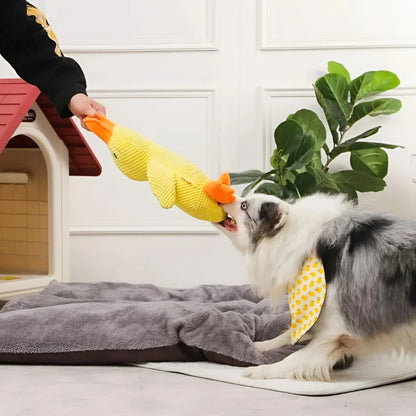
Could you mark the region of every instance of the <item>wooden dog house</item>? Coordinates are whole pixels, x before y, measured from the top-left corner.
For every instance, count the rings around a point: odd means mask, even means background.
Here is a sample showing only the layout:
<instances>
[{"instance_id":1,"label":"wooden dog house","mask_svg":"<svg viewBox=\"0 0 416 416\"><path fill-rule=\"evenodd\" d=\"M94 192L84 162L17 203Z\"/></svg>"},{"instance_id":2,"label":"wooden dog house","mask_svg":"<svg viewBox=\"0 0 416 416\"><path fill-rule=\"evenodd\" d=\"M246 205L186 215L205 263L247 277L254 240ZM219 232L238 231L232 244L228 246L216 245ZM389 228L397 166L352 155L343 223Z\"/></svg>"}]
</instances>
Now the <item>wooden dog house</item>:
<instances>
[{"instance_id":1,"label":"wooden dog house","mask_svg":"<svg viewBox=\"0 0 416 416\"><path fill-rule=\"evenodd\" d=\"M0 79L0 296L5 297L36 291L45 286L52 280L69 281L68 248L69 233L67 216L69 175L96 176L101 173L101 168L85 139L72 120L60 118L49 99L35 87L19 79Z\"/></svg>"}]
</instances>

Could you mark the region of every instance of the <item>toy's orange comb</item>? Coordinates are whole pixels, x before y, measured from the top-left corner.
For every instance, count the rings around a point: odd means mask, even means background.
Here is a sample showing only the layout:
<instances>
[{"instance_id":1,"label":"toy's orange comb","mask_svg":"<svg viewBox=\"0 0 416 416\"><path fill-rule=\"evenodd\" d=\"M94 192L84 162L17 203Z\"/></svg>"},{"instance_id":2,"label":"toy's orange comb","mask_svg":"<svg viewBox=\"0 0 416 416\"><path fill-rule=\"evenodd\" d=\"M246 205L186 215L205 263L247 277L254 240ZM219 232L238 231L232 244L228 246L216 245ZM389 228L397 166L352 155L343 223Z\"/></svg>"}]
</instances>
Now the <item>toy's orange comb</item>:
<instances>
[{"instance_id":1,"label":"toy's orange comb","mask_svg":"<svg viewBox=\"0 0 416 416\"><path fill-rule=\"evenodd\" d=\"M115 125L112 121L108 120L104 115L98 115L98 118L86 116L83 120L84 123L90 131L94 133L99 137L107 144L111 137L112 136Z\"/></svg>"},{"instance_id":2,"label":"toy's orange comb","mask_svg":"<svg viewBox=\"0 0 416 416\"><path fill-rule=\"evenodd\" d=\"M204 185L204 189L206 193L216 201L224 204L233 202L236 198L234 193L234 189L229 185L231 185L230 178L229 174L225 172L220 176L218 180L213 180L209 181Z\"/></svg>"}]
</instances>

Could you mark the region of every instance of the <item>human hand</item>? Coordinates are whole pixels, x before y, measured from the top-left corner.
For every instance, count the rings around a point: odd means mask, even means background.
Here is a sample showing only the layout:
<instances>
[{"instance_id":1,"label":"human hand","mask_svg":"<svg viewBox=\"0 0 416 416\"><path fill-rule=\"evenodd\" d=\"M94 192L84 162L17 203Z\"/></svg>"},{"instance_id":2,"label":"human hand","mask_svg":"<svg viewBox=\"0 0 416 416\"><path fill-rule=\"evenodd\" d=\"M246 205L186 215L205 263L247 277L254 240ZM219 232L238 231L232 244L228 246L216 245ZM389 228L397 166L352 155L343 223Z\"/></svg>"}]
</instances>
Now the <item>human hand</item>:
<instances>
[{"instance_id":1,"label":"human hand","mask_svg":"<svg viewBox=\"0 0 416 416\"><path fill-rule=\"evenodd\" d=\"M68 105L69 110L77 117L81 120L82 127L88 130L87 126L83 123L83 119L87 116L96 117L101 114L106 116L106 109L104 106L93 99L82 93L78 93L73 96L70 101Z\"/></svg>"}]
</instances>

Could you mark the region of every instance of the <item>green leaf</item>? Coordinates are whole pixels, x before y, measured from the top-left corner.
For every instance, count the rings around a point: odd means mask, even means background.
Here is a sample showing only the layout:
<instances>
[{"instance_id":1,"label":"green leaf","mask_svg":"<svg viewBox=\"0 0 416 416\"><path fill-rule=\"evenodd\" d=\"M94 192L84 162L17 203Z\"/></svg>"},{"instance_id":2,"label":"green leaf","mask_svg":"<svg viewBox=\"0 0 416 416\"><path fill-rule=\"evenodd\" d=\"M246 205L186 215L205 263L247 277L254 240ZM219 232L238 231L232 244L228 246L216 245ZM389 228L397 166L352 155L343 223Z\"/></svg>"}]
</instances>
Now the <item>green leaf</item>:
<instances>
[{"instance_id":1,"label":"green leaf","mask_svg":"<svg viewBox=\"0 0 416 416\"><path fill-rule=\"evenodd\" d=\"M352 144L356 143L360 139L369 137L372 135L376 134L381 127L382 126L378 126L376 127L368 130L359 135L347 140L335 147L333 149L329 154L329 155L332 159L344 152L352 150L350 148Z\"/></svg>"},{"instance_id":2,"label":"green leaf","mask_svg":"<svg viewBox=\"0 0 416 416\"><path fill-rule=\"evenodd\" d=\"M277 149L275 149L274 148L273 153L270 159L270 164L274 170L275 169L283 168L286 164L288 156L287 155L283 156L281 155L281 151Z\"/></svg>"},{"instance_id":3,"label":"green leaf","mask_svg":"<svg viewBox=\"0 0 416 416\"><path fill-rule=\"evenodd\" d=\"M334 73L342 75L349 84L351 81L350 75L347 69L340 63L334 61L330 61L329 63L328 61L328 72L330 73Z\"/></svg>"},{"instance_id":4,"label":"green leaf","mask_svg":"<svg viewBox=\"0 0 416 416\"><path fill-rule=\"evenodd\" d=\"M325 142L326 140L326 131L324 125L315 112L306 109L302 109L291 115L286 119L295 121L299 124L302 130L304 136L309 136L313 137L315 144L315 149L320 150Z\"/></svg>"},{"instance_id":5,"label":"green leaf","mask_svg":"<svg viewBox=\"0 0 416 416\"><path fill-rule=\"evenodd\" d=\"M341 193L347 196L348 199L355 202L356 203L358 203L358 195L355 189L351 188L345 188L345 189L338 191Z\"/></svg>"},{"instance_id":6,"label":"green leaf","mask_svg":"<svg viewBox=\"0 0 416 416\"><path fill-rule=\"evenodd\" d=\"M323 168L321 152L316 152L313 156L313 157L309 164L307 165L318 169L322 170L325 168ZM328 152L329 154L329 149Z\"/></svg>"},{"instance_id":7,"label":"green leaf","mask_svg":"<svg viewBox=\"0 0 416 416\"><path fill-rule=\"evenodd\" d=\"M347 170L333 173L329 174L342 192L349 194L351 190L355 191L364 192L377 192L382 190L385 188L386 184L384 180L360 171Z\"/></svg>"},{"instance_id":8,"label":"green leaf","mask_svg":"<svg viewBox=\"0 0 416 416\"><path fill-rule=\"evenodd\" d=\"M356 142L350 146L350 151L356 150L360 150L378 148L384 148L388 149L403 148L403 146L399 145L395 145L386 143L378 142Z\"/></svg>"},{"instance_id":9,"label":"green leaf","mask_svg":"<svg viewBox=\"0 0 416 416\"><path fill-rule=\"evenodd\" d=\"M295 180L295 184L300 194L303 196L311 194L317 191L318 185L318 183L314 175L311 174L307 172L303 172L297 176Z\"/></svg>"},{"instance_id":10,"label":"green leaf","mask_svg":"<svg viewBox=\"0 0 416 416\"><path fill-rule=\"evenodd\" d=\"M288 181L286 185L283 187L282 192L282 199L297 199L301 196L299 193L297 188L293 182Z\"/></svg>"},{"instance_id":11,"label":"green leaf","mask_svg":"<svg viewBox=\"0 0 416 416\"><path fill-rule=\"evenodd\" d=\"M329 112L325 106L325 102L324 98L320 92L320 91L315 88L314 90L317 101L323 110L331 133L334 145L336 145L339 141L338 127L338 123L337 119L333 116L331 112Z\"/></svg>"},{"instance_id":12,"label":"green leaf","mask_svg":"<svg viewBox=\"0 0 416 416\"><path fill-rule=\"evenodd\" d=\"M290 153L297 149L300 145L302 141L302 128L296 121L292 120L286 120L278 125L274 132L274 136L277 150L279 151L282 156Z\"/></svg>"},{"instance_id":13,"label":"green leaf","mask_svg":"<svg viewBox=\"0 0 416 416\"><path fill-rule=\"evenodd\" d=\"M295 182L297 174L297 172L295 171L286 170L283 177L283 184L284 184L288 181L292 182L293 183Z\"/></svg>"},{"instance_id":14,"label":"green leaf","mask_svg":"<svg viewBox=\"0 0 416 416\"><path fill-rule=\"evenodd\" d=\"M344 76L336 73L328 74L318 79L314 86L319 105L322 107L327 118L332 133L334 121L335 119L341 131L345 129L351 113L351 106L348 101L348 83Z\"/></svg>"},{"instance_id":15,"label":"green leaf","mask_svg":"<svg viewBox=\"0 0 416 416\"><path fill-rule=\"evenodd\" d=\"M370 71L365 73L351 81L349 87L351 98L352 104L361 99L371 94L382 92L392 89L396 88L400 83L399 77L393 73L389 71Z\"/></svg>"},{"instance_id":16,"label":"green leaf","mask_svg":"<svg viewBox=\"0 0 416 416\"><path fill-rule=\"evenodd\" d=\"M335 148L331 151L330 156L333 160L337 156L342 153L348 152L356 150L363 150L368 149L381 148L394 149L399 147L402 148L403 146L377 142L352 142L348 141L341 144Z\"/></svg>"},{"instance_id":17,"label":"green leaf","mask_svg":"<svg viewBox=\"0 0 416 416\"><path fill-rule=\"evenodd\" d=\"M317 191L322 192L334 194L332 193L341 193L340 189L335 182L331 177L327 176L322 182L318 184L318 186Z\"/></svg>"},{"instance_id":18,"label":"green leaf","mask_svg":"<svg viewBox=\"0 0 416 416\"><path fill-rule=\"evenodd\" d=\"M335 183L335 182L332 178L329 173L324 170L323 167L319 168L314 167L309 165L305 168L309 174L314 177L316 184L317 182L317 187L316 191L332 193L339 193L341 192L339 188Z\"/></svg>"},{"instance_id":19,"label":"green leaf","mask_svg":"<svg viewBox=\"0 0 416 416\"><path fill-rule=\"evenodd\" d=\"M324 181L326 176L326 172L321 168L318 168L311 165L307 165L309 166L306 166L306 171L316 179L314 180L318 183L320 183Z\"/></svg>"},{"instance_id":20,"label":"green leaf","mask_svg":"<svg viewBox=\"0 0 416 416\"><path fill-rule=\"evenodd\" d=\"M383 178L387 175L388 171L388 157L387 153L383 150L379 148L375 148L373 149L359 150L351 152L350 161L351 166L354 171L359 171L375 176L379 178Z\"/></svg>"},{"instance_id":21,"label":"green leaf","mask_svg":"<svg viewBox=\"0 0 416 416\"><path fill-rule=\"evenodd\" d=\"M359 135L352 138L344 142L344 144L351 142L351 143L355 142L360 139L369 137L377 133L381 127L382 126L377 126L377 127L370 129L364 132Z\"/></svg>"},{"instance_id":22,"label":"green leaf","mask_svg":"<svg viewBox=\"0 0 416 416\"><path fill-rule=\"evenodd\" d=\"M348 125L351 126L356 122L364 117L368 115L373 117L381 115L389 115L395 113L399 111L402 105L401 101L397 99L389 98L384 98L371 101L363 102L358 104L354 107L352 115L348 121Z\"/></svg>"},{"instance_id":23,"label":"green leaf","mask_svg":"<svg viewBox=\"0 0 416 416\"><path fill-rule=\"evenodd\" d=\"M232 185L236 185L249 183L257 180L265 173L259 170L248 170L243 172L237 173L229 173L230 178L231 182Z\"/></svg>"},{"instance_id":24,"label":"green leaf","mask_svg":"<svg viewBox=\"0 0 416 416\"><path fill-rule=\"evenodd\" d=\"M255 193L261 193L271 195L273 195L279 198L282 198L283 190L281 186L279 184L270 182L265 182L255 189Z\"/></svg>"},{"instance_id":25,"label":"green leaf","mask_svg":"<svg viewBox=\"0 0 416 416\"><path fill-rule=\"evenodd\" d=\"M251 183L246 187L242 190L241 195L243 197L247 196L251 190L255 187L256 183L257 182L253 182Z\"/></svg>"},{"instance_id":26,"label":"green leaf","mask_svg":"<svg viewBox=\"0 0 416 416\"><path fill-rule=\"evenodd\" d=\"M312 136L304 136L301 144L294 152L290 154L287 164L287 169L292 170L296 170L301 168L308 164L313 158L315 154L315 142Z\"/></svg>"},{"instance_id":27,"label":"green leaf","mask_svg":"<svg viewBox=\"0 0 416 416\"><path fill-rule=\"evenodd\" d=\"M325 142L326 138L326 133L324 125L317 115L313 111L302 109L288 117L286 121L280 124L275 130L276 149L273 154L271 161L271 165L276 169L281 168L285 165L288 169L295 170L300 169L310 162L316 153L320 153L321 149ZM286 154L289 157L285 158Z\"/></svg>"}]
</instances>

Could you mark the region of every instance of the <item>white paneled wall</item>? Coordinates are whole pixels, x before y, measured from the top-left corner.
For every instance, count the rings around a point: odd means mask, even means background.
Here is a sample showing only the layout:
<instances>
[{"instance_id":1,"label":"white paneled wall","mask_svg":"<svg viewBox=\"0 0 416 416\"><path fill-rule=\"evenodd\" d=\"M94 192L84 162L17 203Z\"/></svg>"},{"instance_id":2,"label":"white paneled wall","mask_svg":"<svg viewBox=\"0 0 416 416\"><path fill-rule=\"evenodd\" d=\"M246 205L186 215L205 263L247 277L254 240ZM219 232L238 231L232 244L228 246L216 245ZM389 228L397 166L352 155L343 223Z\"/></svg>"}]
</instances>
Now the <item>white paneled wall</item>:
<instances>
[{"instance_id":1,"label":"white paneled wall","mask_svg":"<svg viewBox=\"0 0 416 416\"><path fill-rule=\"evenodd\" d=\"M381 0L342 0L334 1L324 0L312 1L302 0L294 1L289 5L280 0L264 0L258 2L260 23L258 32L261 34L260 49L265 50L296 49L366 48L379 47L416 47L416 34L412 20L405 17L416 13L416 4L410 0L400 0L394 3Z\"/></svg>"},{"instance_id":2,"label":"white paneled wall","mask_svg":"<svg viewBox=\"0 0 416 416\"><path fill-rule=\"evenodd\" d=\"M56 25L61 28L60 33L63 39L62 46L65 50L72 51L99 52L142 51L203 50L216 50L216 19L215 0L176 0L172 1L162 0L123 0L118 3L112 0L91 1L87 3L83 0L72 0L69 8L56 1L44 0L46 10L49 15L53 15ZM77 31L67 24L68 20L72 22L77 22Z\"/></svg>"},{"instance_id":3,"label":"white paneled wall","mask_svg":"<svg viewBox=\"0 0 416 416\"><path fill-rule=\"evenodd\" d=\"M416 112L416 3L411 0L400 0L393 3L388 0L295 0L124 0L117 2L109 0L69 1L40 0L35 3L45 11L59 38L64 52L80 63L87 77L90 95L106 105L110 119L137 131L193 161L214 178L222 172L268 167L275 126L300 107L320 111L314 99L312 84L325 71L328 60L341 61L354 76L371 69L386 69L395 72L402 80L401 86L389 95L402 99L403 107L399 114L375 120L383 125L377 140L402 144L406 149L390 151L390 170L387 189L382 193L363 195L361 203L406 216L416 216L416 168L410 165L411 154L416 154L415 116ZM113 164L105 145L91 133L85 132L87 139L103 165L103 174L97 178L71 178L70 188L71 260L71 279L82 281L104 280L153 283L161 285L181 287L215 283L234 284L248 282L240 256L210 224L195 220L177 209L162 210L151 193L148 184L135 182L124 177ZM9 76L14 73L4 62L0 62L0 76ZM374 120L367 120L368 126L374 126Z\"/></svg>"}]
</instances>

